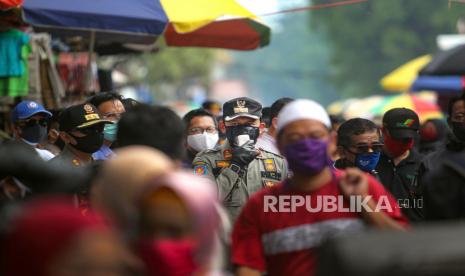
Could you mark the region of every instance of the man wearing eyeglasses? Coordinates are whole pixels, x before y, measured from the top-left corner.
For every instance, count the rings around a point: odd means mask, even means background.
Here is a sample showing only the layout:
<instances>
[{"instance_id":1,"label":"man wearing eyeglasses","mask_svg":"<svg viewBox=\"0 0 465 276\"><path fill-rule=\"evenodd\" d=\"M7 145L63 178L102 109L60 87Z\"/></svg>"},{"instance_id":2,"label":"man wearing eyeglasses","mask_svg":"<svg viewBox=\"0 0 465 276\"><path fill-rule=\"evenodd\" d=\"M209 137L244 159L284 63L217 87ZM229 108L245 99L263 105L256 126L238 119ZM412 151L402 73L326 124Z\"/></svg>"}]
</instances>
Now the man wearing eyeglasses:
<instances>
[{"instance_id":1,"label":"man wearing eyeglasses","mask_svg":"<svg viewBox=\"0 0 465 276\"><path fill-rule=\"evenodd\" d=\"M183 118L186 128L186 138L185 145L187 150L186 159L186 167L190 168L194 159L198 153L203 151L208 150L214 149L218 142L219 138L217 123L215 117L208 111L204 109L196 109L187 113Z\"/></svg>"},{"instance_id":2,"label":"man wearing eyeglasses","mask_svg":"<svg viewBox=\"0 0 465 276\"><path fill-rule=\"evenodd\" d=\"M51 152L46 150L37 148L37 145L47 137L47 131L48 119L53 115L41 105L33 101L22 101L13 109L12 114L13 131L15 140L22 142L33 147L41 158L46 161L51 160L54 156Z\"/></svg>"},{"instance_id":3,"label":"man wearing eyeglasses","mask_svg":"<svg viewBox=\"0 0 465 276\"><path fill-rule=\"evenodd\" d=\"M125 111L121 95L113 92L101 92L90 98L88 102L95 106L97 108L103 119L109 120L113 122L113 124L106 124L103 131L104 135L104 142L101 148L92 155L95 160L107 160L113 158L115 155L110 147L116 142L117 128L117 124L122 115Z\"/></svg>"},{"instance_id":4,"label":"man wearing eyeglasses","mask_svg":"<svg viewBox=\"0 0 465 276\"><path fill-rule=\"evenodd\" d=\"M287 178L287 169L282 156L255 147L262 126L260 120L262 113L262 105L255 100L245 97L241 97L226 102L223 106L223 112L224 124L218 126L226 132L227 142L219 147L199 153L193 162L194 172L198 175L205 175L216 181L219 199L225 207L233 222L238 216L242 208L250 196L265 187L270 187Z\"/></svg>"},{"instance_id":5,"label":"man wearing eyeglasses","mask_svg":"<svg viewBox=\"0 0 465 276\"><path fill-rule=\"evenodd\" d=\"M379 180L378 175L375 169L378 163L383 147L380 131L376 124L369 120L361 118L354 118L343 123L339 128L337 134L337 145L338 153L341 158L334 163L335 168L343 170L349 167L357 167L363 171L369 173Z\"/></svg>"},{"instance_id":6,"label":"man wearing eyeglasses","mask_svg":"<svg viewBox=\"0 0 465 276\"><path fill-rule=\"evenodd\" d=\"M75 166L81 166L89 163L93 161L92 154L101 148L104 140L104 134L103 132L105 124L113 123L109 120L102 119L96 107L88 103L72 106L62 111L59 117L59 123L60 137L65 143L65 147L61 153L50 161L56 164L69 164Z\"/></svg>"},{"instance_id":7,"label":"man wearing eyeglasses","mask_svg":"<svg viewBox=\"0 0 465 276\"><path fill-rule=\"evenodd\" d=\"M384 142L384 148L376 169L382 184L395 196L405 216L412 222L420 221L424 218L423 211L423 200L422 189L418 181L420 168L423 156L414 149L414 141L418 134L420 125L418 115L412 110L405 108L394 108L385 113L382 120L383 124L382 131Z\"/></svg>"}]
</instances>

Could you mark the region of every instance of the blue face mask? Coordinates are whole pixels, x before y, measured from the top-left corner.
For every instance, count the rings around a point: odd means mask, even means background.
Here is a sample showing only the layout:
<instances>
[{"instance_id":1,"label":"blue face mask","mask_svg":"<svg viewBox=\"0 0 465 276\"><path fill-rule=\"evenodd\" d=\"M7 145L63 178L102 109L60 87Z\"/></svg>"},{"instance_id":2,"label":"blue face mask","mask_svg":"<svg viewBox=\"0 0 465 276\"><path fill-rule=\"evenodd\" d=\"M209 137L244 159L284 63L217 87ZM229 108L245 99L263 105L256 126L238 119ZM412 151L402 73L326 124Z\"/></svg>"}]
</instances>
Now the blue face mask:
<instances>
[{"instance_id":1,"label":"blue face mask","mask_svg":"<svg viewBox=\"0 0 465 276\"><path fill-rule=\"evenodd\" d=\"M368 153L358 154L356 155L355 164L358 168L366 172L370 172L374 170L376 167L378 163L380 156L381 152L370 152L372 153Z\"/></svg>"},{"instance_id":2,"label":"blue face mask","mask_svg":"<svg viewBox=\"0 0 465 276\"><path fill-rule=\"evenodd\" d=\"M116 141L117 131L117 123L112 123L114 124L105 124L104 131L103 130L104 135L104 139L109 141L112 142Z\"/></svg>"}]
</instances>

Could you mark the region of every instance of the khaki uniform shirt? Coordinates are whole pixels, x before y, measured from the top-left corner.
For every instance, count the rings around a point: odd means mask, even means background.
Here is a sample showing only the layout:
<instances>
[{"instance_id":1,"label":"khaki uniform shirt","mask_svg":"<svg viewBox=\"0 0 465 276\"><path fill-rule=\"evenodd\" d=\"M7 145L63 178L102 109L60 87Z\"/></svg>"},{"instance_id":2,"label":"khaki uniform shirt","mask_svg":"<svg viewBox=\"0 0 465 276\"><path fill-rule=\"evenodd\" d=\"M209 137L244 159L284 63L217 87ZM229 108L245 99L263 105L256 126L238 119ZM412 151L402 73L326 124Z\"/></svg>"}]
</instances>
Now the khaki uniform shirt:
<instances>
[{"instance_id":1,"label":"khaki uniform shirt","mask_svg":"<svg viewBox=\"0 0 465 276\"><path fill-rule=\"evenodd\" d=\"M232 150L228 143L226 143L214 149L201 152L197 155L193 162L194 172L198 175L204 175L210 178L216 182L219 199L225 207L232 221L236 219L240 213L241 209L245 204L250 196L264 187L272 186L287 178L287 169L283 157L261 149L259 149L260 153L242 172L238 174L229 167L232 156Z\"/></svg>"}]
</instances>

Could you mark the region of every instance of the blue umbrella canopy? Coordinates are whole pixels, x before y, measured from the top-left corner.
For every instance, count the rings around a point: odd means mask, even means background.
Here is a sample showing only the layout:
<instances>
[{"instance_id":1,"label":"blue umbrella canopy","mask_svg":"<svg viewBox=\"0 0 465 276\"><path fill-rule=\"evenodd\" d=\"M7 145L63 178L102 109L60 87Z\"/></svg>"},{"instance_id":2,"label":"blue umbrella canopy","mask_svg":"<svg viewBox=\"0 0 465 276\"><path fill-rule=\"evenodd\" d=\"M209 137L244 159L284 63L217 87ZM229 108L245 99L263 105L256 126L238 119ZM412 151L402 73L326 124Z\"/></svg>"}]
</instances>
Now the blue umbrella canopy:
<instances>
[{"instance_id":1,"label":"blue umbrella canopy","mask_svg":"<svg viewBox=\"0 0 465 276\"><path fill-rule=\"evenodd\" d=\"M25 0L23 8L25 21L30 24L38 31L45 31L51 33L55 36L61 37L80 36L89 39L91 32L95 33L98 50L99 44L125 43L146 44L150 44L154 43L157 37L162 34L168 22L167 17L158 0L78 0Z\"/></svg>"},{"instance_id":2,"label":"blue umbrella canopy","mask_svg":"<svg viewBox=\"0 0 465 276\"><path fill-rule=\"evenodd\" d=\"M420 75L413 83L409 91L417 91L428 90L445 93L450 92L461 93L464 88L464 78L461 76L433 76Z\"/></svg>"}]
</instances>

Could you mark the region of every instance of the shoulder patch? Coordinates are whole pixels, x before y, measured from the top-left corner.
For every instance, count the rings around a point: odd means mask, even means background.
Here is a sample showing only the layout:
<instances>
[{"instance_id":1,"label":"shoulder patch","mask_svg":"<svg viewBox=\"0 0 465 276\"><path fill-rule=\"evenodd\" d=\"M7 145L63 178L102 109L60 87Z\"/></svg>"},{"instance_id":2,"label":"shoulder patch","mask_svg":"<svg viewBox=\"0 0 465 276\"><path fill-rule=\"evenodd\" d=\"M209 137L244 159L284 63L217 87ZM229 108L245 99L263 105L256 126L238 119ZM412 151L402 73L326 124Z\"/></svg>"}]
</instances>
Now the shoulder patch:
<instances>
[{"instance_id":1,"label":"shoulder patch","mask_svg":"<svg viewBox=\"0 0 465 276\"><path fill-rule=\"evenodd\" d=\"M229 160L232 159L232 149L227 149L223 151L223 156L225 160Z\"/></svg>"},{"instance_id":2,"label":"shoulder patch","mask_svg":"<svg viewBox=\"0 0 465 276\"><path fill-rule=\"evenodd\" d=\"M265 171L270 172L276 172L277 170L277 168L275 162L273 158L269 158L267 159L262 159L263 164L265 169Z\"/></svg>"},{"instance_id":3,"label":"shoulder patch","mask_svg":"<svg viewBox=\"0 0 465 276\"><path fill-rule=\"evenodd\" d=\"M194 173L197 175L206 175L208 170L207 167L208 166L204 163L202 164L200 164L194 165Z\"/></svg>"}]
</instances>

